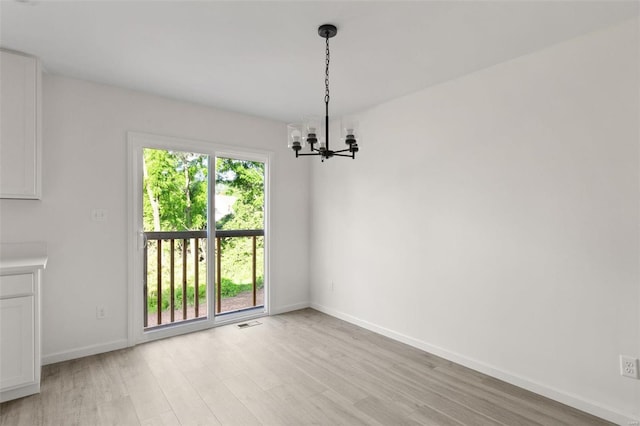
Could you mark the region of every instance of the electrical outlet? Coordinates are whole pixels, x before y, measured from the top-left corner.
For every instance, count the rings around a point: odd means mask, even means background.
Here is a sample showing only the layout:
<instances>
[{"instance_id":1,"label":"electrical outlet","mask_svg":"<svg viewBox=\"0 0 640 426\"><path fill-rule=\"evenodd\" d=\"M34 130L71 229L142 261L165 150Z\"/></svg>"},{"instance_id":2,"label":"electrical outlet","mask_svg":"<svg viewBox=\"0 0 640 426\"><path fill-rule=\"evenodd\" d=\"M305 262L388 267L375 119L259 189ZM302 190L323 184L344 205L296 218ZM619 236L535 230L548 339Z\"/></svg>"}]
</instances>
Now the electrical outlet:
<instances>
[{"instance_id":1,"label":"electrical outlet","mask_svg":"<svg viewBox=\"0 0 640 426\"><path fill-rule=\"evenodd\" d=\"M104 222L107 221L108 211L105 209L92 209L91 212L91 217L92 221L100 222Z\"/></svg>"},{"instance_id":2,"label":"electrical outlet","mask_svg":"<svg viewBox=\"0 0 640 426\"><path fill-rule=\"evenodd\" d=\"M96 318L98 319L102 319L106 318L106 308L103 306L97 306L96 309Z\"/></svg>"},{"instance_id":3,"label":"electrical outlet","mask_svg":"<svg viewBox=\"0 0 640 426\"><path fill-rule=\"evenodd\" d=\"M632 378L637 379L639 378L638 371L638 359L628 356L620 355L620 374L623 376Z\"/></svg>"}]
</instances>

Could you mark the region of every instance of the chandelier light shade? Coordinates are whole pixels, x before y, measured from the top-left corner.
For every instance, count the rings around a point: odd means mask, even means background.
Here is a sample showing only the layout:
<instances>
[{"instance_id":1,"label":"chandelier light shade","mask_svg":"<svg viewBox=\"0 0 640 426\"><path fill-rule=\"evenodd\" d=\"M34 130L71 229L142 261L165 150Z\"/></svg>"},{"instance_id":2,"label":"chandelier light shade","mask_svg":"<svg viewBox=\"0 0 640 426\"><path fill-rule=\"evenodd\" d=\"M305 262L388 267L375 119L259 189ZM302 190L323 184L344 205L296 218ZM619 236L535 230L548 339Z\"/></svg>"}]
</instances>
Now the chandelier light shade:
<instances>
[{"instance_id":1,"label":"chandelier light shade","mask_svg":"<svg viewBox=\"0 0 640 426\"><path fill-rule=\"evenodd\" d=\"M324 98L325 108L324 121L322 117L310 116L304 117L302 124L297 123L288 125L288 147L294 151L297 159L300 156L319 156L322 161L335 156L355 159L355 155L358 151L358 138L357 123L350 119L342 118L341 123L341 129L340 136L345 145L344 149L331 150L329 143L329 103L330 99L329 80L329 70L330 58L329 39L337 34L337 27L328 23L318 27L318 33L326 42L325 77L325 94ZM308 144L310 152L301 152Z\"/></svg>"}]
</instances>

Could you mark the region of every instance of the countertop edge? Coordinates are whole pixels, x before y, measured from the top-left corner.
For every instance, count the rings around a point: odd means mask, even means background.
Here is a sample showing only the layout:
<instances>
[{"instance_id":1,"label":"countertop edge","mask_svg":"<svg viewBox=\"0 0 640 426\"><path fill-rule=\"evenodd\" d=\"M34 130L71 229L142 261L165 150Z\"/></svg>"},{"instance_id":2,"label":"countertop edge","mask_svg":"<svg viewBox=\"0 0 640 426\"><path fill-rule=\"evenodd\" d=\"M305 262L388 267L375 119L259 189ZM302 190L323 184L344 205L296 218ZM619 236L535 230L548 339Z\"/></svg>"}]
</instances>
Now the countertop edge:
<instances>
[{"instance_id":1,"label":"countertop edge","mask_svg":"<svg viewBox=\"0 0 640 426\"><path fill-rule=\"evenodd\" d=\"M16 243L0 244L0 273L5 274L37 270L46 268L48 259L47 254L46 243Z\"/></svg>"}]
</instances>

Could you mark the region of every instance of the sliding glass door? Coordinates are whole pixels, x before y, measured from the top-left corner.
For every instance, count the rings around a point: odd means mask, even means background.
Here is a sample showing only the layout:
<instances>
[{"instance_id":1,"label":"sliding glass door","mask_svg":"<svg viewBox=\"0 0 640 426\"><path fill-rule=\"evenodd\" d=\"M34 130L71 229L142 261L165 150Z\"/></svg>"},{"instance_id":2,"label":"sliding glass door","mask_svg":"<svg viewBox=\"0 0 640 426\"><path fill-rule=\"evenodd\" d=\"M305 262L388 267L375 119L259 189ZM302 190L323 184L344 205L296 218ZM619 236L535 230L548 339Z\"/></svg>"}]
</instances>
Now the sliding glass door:
<instances>
[{"instance_id":1,"label":"sliding glass door","mask_svg":"<svg viewBox=\"0 0 640 426\"><path fill-rule=\"evenodd\" d=\"M130 340L143 341L210 327L216 324L266 313L268 305L267 252L267 187L268 156L263 153L238 152L197 142L139 134L129 134L131 176L130 185L132 205L130 216L131 241L130 290Z\"/></svg>"}]
</instances>

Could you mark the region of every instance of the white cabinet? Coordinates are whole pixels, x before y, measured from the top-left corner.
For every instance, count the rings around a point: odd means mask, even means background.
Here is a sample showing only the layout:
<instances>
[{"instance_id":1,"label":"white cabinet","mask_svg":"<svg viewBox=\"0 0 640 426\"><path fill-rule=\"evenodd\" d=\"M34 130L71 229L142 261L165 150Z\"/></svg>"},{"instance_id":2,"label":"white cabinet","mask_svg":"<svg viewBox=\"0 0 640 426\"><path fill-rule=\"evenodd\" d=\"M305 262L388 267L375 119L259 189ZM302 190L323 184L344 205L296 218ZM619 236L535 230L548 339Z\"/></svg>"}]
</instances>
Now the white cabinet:
<instances>
[{"instance_id":1,"label":"white cabinet","mask_svg":"<svg viewBox=\"0 0 640 426\"><path fill-rule=\"evenodd\" d=\"M29 383L35 383L35 371L34 348L35 344L34 325L34 295L28 296L0 299L0 321L2 341L2 347L0 347L0 389L6 389Z\"/></svg>"},{"instance_id":2,"label":"white cabinet","mask_svg":"<svg viewBox=\"0 0 640 426\"><path fill-rule=\"evenodd\" d=\"M40 297L41 271L46 265L46 254L41 250L37 256L30 255L12 256L6 247L22 249L33 245L7 245L3 244L0 253L2 257L0 264L0 402L2 402L40 392L41 353L40 346ZM35 245L36 249L42 249L44 245Z\"/></svg>"},{"instance_id":3,"label":"white cabinet","mask_svg":"<svg viewBox=\"0 0 640 426\"><path fill-rule=\"evenodd\" d=\"M41 74L39 62L37 58L16 52L0 49L0 198L40 199L41 195Z\"/></svg>"}]
</instances>

